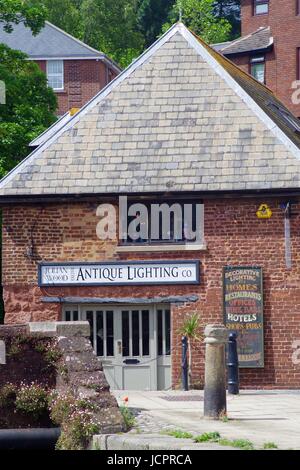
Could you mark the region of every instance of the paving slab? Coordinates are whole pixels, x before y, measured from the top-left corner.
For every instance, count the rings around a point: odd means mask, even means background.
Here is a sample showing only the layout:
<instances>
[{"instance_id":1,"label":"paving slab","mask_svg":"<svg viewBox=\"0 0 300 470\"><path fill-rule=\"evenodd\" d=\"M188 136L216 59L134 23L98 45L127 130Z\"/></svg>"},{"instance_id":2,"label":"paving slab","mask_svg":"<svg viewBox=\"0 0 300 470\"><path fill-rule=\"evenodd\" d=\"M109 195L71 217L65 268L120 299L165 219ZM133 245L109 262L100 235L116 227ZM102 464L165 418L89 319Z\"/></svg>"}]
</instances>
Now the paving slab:
<instances>
[{"instance_id":1,"label":"paving slab","mask_svg":"<svg viewBox=\"0 0 300 470\"><path fill-rule=\"evenodd\" d=\"M273 442L281 449L300 449L300 390L243 391L237 396L227 395L227 401L228 421L211 421L203 418L203 391L194 390L189 392L179 391L157 391L153 392L119 391L113 392L120 404L126 403L136 416L136 428L142 433L159 433L172 429L178 429L198 435L207 432L219 432L223 438L231 439L249 439L260 450L266 442Z\"/></svg>"}]
</instances>

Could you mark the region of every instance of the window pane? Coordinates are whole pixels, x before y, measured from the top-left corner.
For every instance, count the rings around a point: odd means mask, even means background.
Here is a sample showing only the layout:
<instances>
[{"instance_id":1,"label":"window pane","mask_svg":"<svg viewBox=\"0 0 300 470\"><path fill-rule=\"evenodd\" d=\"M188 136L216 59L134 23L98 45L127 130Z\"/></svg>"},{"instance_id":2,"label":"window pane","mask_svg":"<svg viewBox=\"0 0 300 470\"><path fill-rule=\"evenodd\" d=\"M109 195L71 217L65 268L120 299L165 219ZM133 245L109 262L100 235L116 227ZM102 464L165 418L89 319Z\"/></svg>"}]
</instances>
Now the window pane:
<instances>
[{"instance_id":1,"label":"window pane","mask_svg":"<svg viewBox=\"0 0 300 470\"><path fill-rule=\"evenodd\" d=\"M265 64L263 63L259 63L261 64L252 64L251 67L251 75L255 78L262 83L264 83L265 79Z\"/></svg>"},{"instance_id":2,"label":"window pane","mask_svg":"<svg viewBox=\"0 0 300 470\"><path fill-rule=\"evenodd\" d=\"M55 61L48 61L47 64L47 71L48 85L54 89L63 89L64 81L64 68L63 61L57 61L53 60Z\"/></svg>"},{"instance_id":3,"label":"window pane","mask_svg":"<svg viewBox=\"0 0 300 470\"><path fill-rule=\"evenodd\" d=\"M59 60L51 60L53 61L48 61L47 67L48 73L52 73L53 74L58 73L56 74L61 74L63 70L63 61Z\"/></svg>"},{"instance_id":4,"label":"window pane","mask_svg":"<svg viewBox=\"0 0 300 470\"><path fill-rule=\"evenodd\" d=\"M70 321L71 319L71 312L69 311L65 311L65 321Z\"/></svg>"},{"instance_id":5,"label":"window pane","mask_svg":"<svg viewBox=\"0 0 300 470\"><path fill-rule=\"evenodd\" d=\"M165 313L165 333L166 351L166 355L170 355L170 341L171 337L170 326L170 310L166 310Z\"/></svg>"},{"instance_id":6,"label":"window pane","mask_svg":"<svg viewBox=\"0 0 300 470\"><path fill-rule=\"evenodd\" d=\"M148 310L144 310L143 312L142 310L142 347L143 351L142 352L143 356L148 356L149 354L149 343L150 339L149 330L149 312Z\"/></svg>"},{"instance_id":7,"label":"window pane","mask_svg":"<svg viewBox=\"0 0 300 470\"><path fill-rule=\"evenodd\" d=\"M78 321L78 311L73 311L73 321Z\"/></svg>"},{"instance_id":8,"label":"window pane","mask_svg":"<svg viewBox=\"0 0 300 470\"><path fill-rule=\"evenodd\" d=\"M139 356L139 311L132 311L132 352L133 356Z\"/></svg>"},{"instance_id":9,"label":"window pane","mask_svg":"<svg viewBox=\"0 0 300 470\"><path fill-rule=\"evenodd\" d=\"M104 337L104 333L103 316L103 312L101 311L97 311L96 314L96 326L97 330L96 337L97 346L97 350L96 352L98 356L103 356L104 354L104 340L103 342Z\"/></svg>"},{"instance_id":10,"label":"window pane","mask_svg":"<svg viewBox=\"0 0 300 470\"><path fill-rule=\"evenodd\" d=\"M260 4L256 4L256 6L255 10L256 14L264 14L268 13L268 9L269 9L268 3L264 3Z\"/></svg>"},{"instance_id":11,"label":"window pane","mask_svg":"<svg viewBox=\"0 0 300 470\"><path fill-rule=\"evenodd\" d=\"M122 311L122 342L123 352L123 356L129 356L129 312L127 311Z\"/></svg>"},{"instance_id":12,"label":"window pane","mask_svg":"<svg viewBox=\"0 0 300 470\"><path fill-rule=\"evenodd\" d=\"M49 86L53 88L54 89L62 89L63 87L63 82L62 77L50 76L48 78L48 82Z\"/></svg>"},{"instance_id":13,"label":"window pane","mask_svg":"<svg viewBox=\"0 0 300 470\"><path fill-rule=\"evenodd\" d=\"M87 311L86 314L86 318L90 325L90 340L92 344L93 348L94 347L93 334L93 311Z\"/></svg>"},{"instance_id":14,"label":"window pane","mask_svg":"<svg viewBox=\"0 0 300 470\"><path fill-rule=\"evenodd\" d=\"M107 311L106 314L106 331L107 351L107 356L114 356L114 337L113 318L113 311Z\"/></svg>"},{"instance_id":15,"label":"window pane","mask_svg":"<svg viewBox=\"0 0 300 470\"><path fill-rule=\"evenodd\" d=\"M162 355L163 353L163 335L162 316L162 310L158 310L157 313L157 330L158 328L157 337L158 355Z\"/></svg>"}]
</instances>

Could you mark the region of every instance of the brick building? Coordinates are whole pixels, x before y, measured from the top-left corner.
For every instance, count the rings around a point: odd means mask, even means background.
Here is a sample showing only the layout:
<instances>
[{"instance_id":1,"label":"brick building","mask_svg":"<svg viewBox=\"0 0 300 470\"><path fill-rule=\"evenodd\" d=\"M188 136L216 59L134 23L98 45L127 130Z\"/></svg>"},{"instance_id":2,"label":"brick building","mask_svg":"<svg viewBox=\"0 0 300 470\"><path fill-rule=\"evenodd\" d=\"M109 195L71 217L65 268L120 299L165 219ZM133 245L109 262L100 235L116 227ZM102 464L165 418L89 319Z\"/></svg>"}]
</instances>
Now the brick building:
<instances>
[{"instance_id":1,"label":"brick building","mask_svg":"<svg viewBox=\"0 0 300 470\"><path fill-rule=\"evenodd\" d=\"M241 382L243 387L299 388L300 372L297 347L300 337L300 142L298 121L276 98L272 92L207 45L179 23L175 25L157 42L59 130L47 139L0 183L0 199L3 216L3 282L6 324L31 321L88 319L92 329L91 339L97 354L101 356L107 376L113 388L163 389L180 386L181 364L180 328L192 313L197 313L202 324L223 322L225 311L227 325L237 330L241 362ZM128 216L126 224L136 220L143 208L163 203L195 208L200 208L195 240L186 233L186 225L178 227L183 236L177 236L173 225L168 240L151 234L150 238L143 233L136 239L122 229L119 236L105 239L98 230L109 209L124 207L120 196L127 196ZM196 387L203 384L203 342L193 342L193 380ZM149 225L154 224L154 213L148 211ZM117 225L124 227L124 220L117 219ZM137 212L135 203L143 203Z\"/></svg>"},{"instance_id":2,"label":"brick building","mask_svg":"<svg viewBox=\"0 0 300 470\"><path fill-rule=\"evenodd\" d=\"M22 23L14 26L13 32L7 33L0 25L0 43L4 43L13 49L20 50L28 55L29 59L37 63L47 76L49 85L53 88L58 100L58 107L57 114L61 116L73 108L80 108L111 81L122 70L110 58L68 34L46 20L45 26L38 35L34 36L31 30Z\"/></svg>"},{"instance_id":3,"label":"brick building","mask_svg":"<svg viewBox=\"0 0 300 470\"><path fill-rule=\"evenodd\" d=\"M241 0L241 38L229 43L216 45L217 49L243 69L267 85L288 108L300 119L299 81L300 77L300 0Z\"/></svg>"}]
</instances>

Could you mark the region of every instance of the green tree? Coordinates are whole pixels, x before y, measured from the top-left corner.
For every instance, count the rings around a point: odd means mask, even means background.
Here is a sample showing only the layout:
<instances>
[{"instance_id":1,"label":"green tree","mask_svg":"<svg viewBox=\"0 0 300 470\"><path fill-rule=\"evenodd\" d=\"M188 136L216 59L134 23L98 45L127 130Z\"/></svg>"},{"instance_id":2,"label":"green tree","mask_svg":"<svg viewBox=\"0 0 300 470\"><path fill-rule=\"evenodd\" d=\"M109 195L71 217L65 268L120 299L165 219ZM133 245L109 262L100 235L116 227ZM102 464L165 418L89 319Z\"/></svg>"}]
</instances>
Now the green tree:
<instances>
[{"instance_id":1,"label":"green tree","mask_svg":"<svg viewBox=\"0 0 300 470\"><path fill-rule=\"evenodd\" d=\"M230 38L231 25L227 19L215 17L214 8L215 0L175 0L174 5L170 12L168 21L163 27L163 31L165 31L173 24L181 18L184 24L208 43L214 43L226 41Z\"/></svg>"},{"instance_id":2,"label":"green tree","mask_svg":"<svg viewBox=\"0 0 300 470\"><path fill-rule=\"evenodd\" d=\"M56 107L56 99L54 93L47 86L46 76L40 71L37 65L25 60L26 56L19 51L15 51L0 43L0 80L4 81L6 89L6 104L0 104L0 176L2 176L28 154L28 144L32 138L55 121L54 111ZM22 0L0 0L0 24L7 32L11 32L16 24L23 22L26 27L30 27L34 34L38 33L44 24L45 16L45 9L39 5L35 6L30 2L26 2ZM0 323L3 323L4 313L1 285L0 290ZM0 258L0 274L1 272L1 256Z\"/></svg>"},{"instance_id":3,"label":"green tree","mask_svg":"<svg viewBox=\"0 0 300 470\"><path fill-rule=\"evenodd\" d=\"M34 34L37 34L44 25L46 11L43 5L40 4L36 5L31 1L17 0L0 0L0 25L2 22L4 29L8 32L12 32L13 26L22 22L27 27L31 28Z\"/></svg>"},{"instance_id":4,"label":"green tree","mask_svg":"<svg viewBox=\"0 0 300 470\"><path fill-rule=\"evenodd\" d=\"M2 177L29 153L28 143L53 123L56 118L54 114L57 106L56 98L52 90L47 85L47 80L46 76L35 63L26 60L26 55L19 51L12 50L3 44L0 44L0 80L4 81L6 90L6 103L0 106L0 176Z\"/></svg>"},{"instance_id":5,"label":"green tree","mask_svg":"<svg viewBox=\"0 0 300 470\"><path fill-rule=\"evenodd\" d=\"M230 39L234 39L239 36L241 31L240 4L240 0L215 0L214 7L214 13L217 18L223 18L227 19L230 23L232 27Z\"/></svg>"},{"instance_id":6,"label":"green tree","mask_svg":"<svg viewBox=\"0 0 300 470\"><path fill-rule=\"evenodd\" d=\"M161 32L163 25L167 20L170 10L174 3L174 0L139 0L137 6L137 15L136 13L137 29L143 34L145 41L145 47L151 46L155 41Z\"/></svg>"},{"instance_id":7,"label":"green tree","mask_svg":"<svg viewBox=\"0 0 300 470\"><path fill-rule=\"evenodd\" d=\"M137 0L84 0L81 7L83 34L82 38L86 43L108 55L122 66L126 66L143 51L144 43L144 39L142 34L137 30L136 23Z\"/></svg>"},{"instance_id":8,"label":"green tree","mask_svg":"<svg viewBox=\"0 0 300 470\"><path fill-rule=\"evenodd\" d=\"M42 4L46 12L46 19L58 27L79 39L82 39L83 33L81 7L83 3L83 0L26 0L26 2L38 6Z\"/></svg>"}]
</instances>

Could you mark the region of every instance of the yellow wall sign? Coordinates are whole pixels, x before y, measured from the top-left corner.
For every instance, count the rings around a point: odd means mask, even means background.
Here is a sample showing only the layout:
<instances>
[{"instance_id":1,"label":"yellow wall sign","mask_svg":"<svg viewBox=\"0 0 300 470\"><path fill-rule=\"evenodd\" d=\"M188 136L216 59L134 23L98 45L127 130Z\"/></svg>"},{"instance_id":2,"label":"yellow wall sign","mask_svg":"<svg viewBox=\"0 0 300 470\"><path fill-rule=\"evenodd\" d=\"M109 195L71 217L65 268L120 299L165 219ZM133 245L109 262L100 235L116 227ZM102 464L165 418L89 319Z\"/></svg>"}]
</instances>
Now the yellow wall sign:
<instances>
[{"instance_id":1,"label":"yellow wall sign","mask_svg":"<svg viewBox=\"0 0 300 470\"><path fill-rule=\"evenodd\" d=\"M261 204L258 209L256 213L257 217L261 219L268 219L272 217L272 212L268 205L266 204Z\"/></svg>"}]
</instances>

